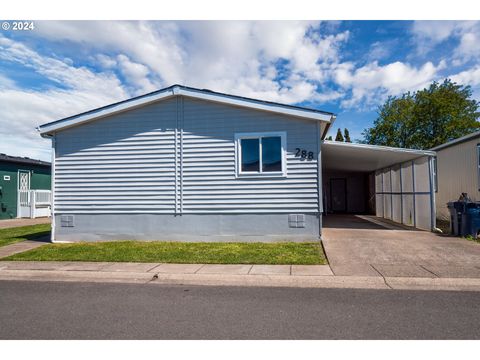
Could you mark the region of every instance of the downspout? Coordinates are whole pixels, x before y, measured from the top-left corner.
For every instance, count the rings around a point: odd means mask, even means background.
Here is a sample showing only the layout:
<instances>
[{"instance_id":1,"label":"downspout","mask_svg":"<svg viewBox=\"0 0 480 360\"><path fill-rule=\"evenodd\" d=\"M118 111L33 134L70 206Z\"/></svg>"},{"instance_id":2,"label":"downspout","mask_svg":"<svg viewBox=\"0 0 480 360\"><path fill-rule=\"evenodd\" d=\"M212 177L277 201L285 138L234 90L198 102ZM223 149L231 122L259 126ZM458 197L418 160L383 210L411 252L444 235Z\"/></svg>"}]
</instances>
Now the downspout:
<instances>
[{"instance_id":1,"label":"downspout","mask_svg":"<svg viewBox=\"0 0 480 360\"><path fill-rule=\"evenodd\" d=\"M322 232L322 224L323 202L323 191L322 172L321 149L321 127L320 122L317 122L317 135L318 133L317 140L317 182L318 204L319 228L319 237L321 240Z\"/></svg>"},{"instance_id":2,"label":"downspout","mask_svg":"<svg viewBox=\"0 0 480 360\"><path fill-rule=\"evenodd\" d=\"M184 97L180 95L179 99L180 105L179 109L180 111L180 164L180 214L183 214L183 160L183 154L184 148L183 143L184 121Z\"/></svg>"},{"instance_id":3,"label":"downspout","mask_svg":"<svg viewBox=\"0 0 480 360\"><path fill-rule=\"evenodd\" d=\"M174 175L175 180L174 183L174 194L175 198L174 211L174 215L176 216L178 212L178 117L179 117L178 113L179 109L178 102L179 100L177 96L176 101L176 117L175 121L174 138L174 170L175 168Z\"/></svg>"},{"instance_id":4,"label":"downspout","mask_svg":"<svg viewBox=\"0 0 480 360\"><path fill-rule=\"evenodd\" d=\"M54 134L51 138L52 142L52 150L51 173L51 243L55 242L55 237L56 233L55 228L56 228L55 209L55 176L56 172L55 169L56 147L56 138Z\"/></svg>"}]
</instances>

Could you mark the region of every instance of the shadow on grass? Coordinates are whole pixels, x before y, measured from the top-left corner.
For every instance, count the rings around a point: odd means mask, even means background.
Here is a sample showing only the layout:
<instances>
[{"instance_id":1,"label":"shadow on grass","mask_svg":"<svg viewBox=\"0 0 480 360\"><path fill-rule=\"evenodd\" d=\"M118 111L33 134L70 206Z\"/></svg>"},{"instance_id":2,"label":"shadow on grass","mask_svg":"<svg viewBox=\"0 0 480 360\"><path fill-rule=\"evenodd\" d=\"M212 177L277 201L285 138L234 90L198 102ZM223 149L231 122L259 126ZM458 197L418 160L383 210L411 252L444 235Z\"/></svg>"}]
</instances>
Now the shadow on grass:
<instances>
[{"instance_id":1,"label":"shadow on grass","mask_svg":"<svg viewBox=\"0 0 480 360\"><path fill-rule=\"evenodd\" d=\"M50 236L51 232L49 231L42 231L40 232L39 232L23 236L22 237L23 239L32 241L45 242L50 242Z\"/></svg>"}]
</instances>

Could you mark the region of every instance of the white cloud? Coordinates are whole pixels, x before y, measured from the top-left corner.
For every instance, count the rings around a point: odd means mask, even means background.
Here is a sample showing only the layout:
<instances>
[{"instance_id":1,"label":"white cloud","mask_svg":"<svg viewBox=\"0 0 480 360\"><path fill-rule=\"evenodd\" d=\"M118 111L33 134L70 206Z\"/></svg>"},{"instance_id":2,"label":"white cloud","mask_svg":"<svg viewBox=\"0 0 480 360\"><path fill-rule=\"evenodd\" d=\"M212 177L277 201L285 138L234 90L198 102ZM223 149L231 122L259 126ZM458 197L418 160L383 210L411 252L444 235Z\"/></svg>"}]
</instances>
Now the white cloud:
<instances>
[{"instance_id":1,"label":"white cloud","mask_svg":"<svg viewBox=\"0 0 480 360\"><path fill-rule=\"evenodd\" d=\"M480 26L477 32L469 32L462 34L460 39L460 43L456 51L459 54L466 60L473 58L478 58L480 55L480 48L479 44L480 40Z\"/></svg>"},{"instance_id":2,"label":"white cloud","mask_svg":"<svg viewBox=\"0 0 480 360\"><path fill-rule=\"evenodd\" d=\"M415 35L422 39L427 39L435 44L439 43L447 39L460 29L459 28L463 27L460 22L456 21L415 21L413 24L412 30Z\"/></svg>"},{"instance_id":3,"label":"white cloud","mask_svg":"<svg viewBox=\"0 0 480 360\"><path fill-rule=\"evenodd\" d=\"M105 69L110 69L115 68L116 65L117 67L117 61L114 59L104 54L98 54L94 57L100 66Z\"/></svg>"},{"instance_id":4,"label":"white cloud","mask_svg":"<svg viewBox=\"0 0 480 360\"><path fill-rule=\"evenodd\" d=\"M115 54L117 63L130 84L141 90L149 91L154 87L162 87L177 83L236 94L289 103L323 98L330 99L332 95L327 91L328 96L320 97L314 94L315 84L327 80L330 64L338 62L340 58L340 48L348 39L348 31L332 35L321 35L317 32L308 32L318 27L319 22L296 21L271 21L257 22L249 21L207 22L108 22L39 22L35 34L53 41L70 41L92 49L100 54L97 59L104 68L111 68L114 61L110 54ZM274 64L278 61L284 61L288 76L280 81L275 78L277 74Z\"/></svg>"},{"instance_id":5,"label":"white cloud","mask_svg":"<svg viewBox=\"0 0 480 360\"><path fill-rule=\"evenodd\" d=\"M473 87L479 86L480 84L480 65L478 65L472 68L461 72L450 77L452 81L465 85L469 85Z\"/></svg>"},{"instance_id":6,"label":"white cloud","mask_svg":"<svg viewBox=\"0 0 480 360\"><path fill-rule=\"evenodd\" d=\"M473 58L478 58L480 54L478 43L480 39L480 21L415 21L412 27L412 31L417 40L417 48L419 53L424 54L428 53L433 47L447 40L452 39L456 40L458 44L452 55L453 64L457 66Z\"/></svg>"},{"instance_id":7,"label":"white cloud","mask_svg":"<svg viewBox=\"0 0 480 360\"><path fill-rule=\"evenodd\" d=\"M135 88L132 92L138 95L158 89L161 85L153 83L149 78L150 71L148 67L142 64L131 61L126 55L121 54L117 56L118 64L119 68L121 72L125 77L129 85L131 85Z\"/></svg>"},{"instance_id":8,"label":"white cloud","mask_svg":"<svg viewBox=\"0 0 480 360\"><path fill-rule=\"evenodd\" d=\"M0 136L4 139L0 144L0 152L33 157L38 156L44 159L49 160L49 142L40 138L34 127L38 125L130 97L128 93L123 89L119 80L113 74L97 74L86 68L71 66L60 60L50 57L43 57L33 50L22 44L0 36L0 59L20 64L33 70L51 81L60 84L60 88L50 88L39 90L22 89L15 85L14 80L4 76L0 81L5 86L0 86L0 106L2 113L0 120Z\"/></svg>"},{"instance_id":9,"label":"white cloud","mask_svg":"<svg viewBox=\"0 0 480 360\"><path fill-rule=\"evenodd\" d=\"M3 89L9 89L17 87L15 81L0 73L0 90Z\"/></svg>"},{"instance_id":10,"label":"white cloud","mask_svg":"<svg viewBox=\"0 0 480 360\"><path fill-rule=\"evenodd\" d=\"M335 78L337 83L345 89L351 90L352 94L351 98L345 100L341 103L345 107L349 107L364 103L368 104L375 103L389 95L397 95L407 91L417 90L426 86L436 78L438 71L445 68L446 64L443 60L436 66L430 62L425 63L419 68L400 62L396 62L381 66L376 61L359 68L355 68L353 63L345 63L340 65L335 72Z\"/></svg>"}]
</instances>

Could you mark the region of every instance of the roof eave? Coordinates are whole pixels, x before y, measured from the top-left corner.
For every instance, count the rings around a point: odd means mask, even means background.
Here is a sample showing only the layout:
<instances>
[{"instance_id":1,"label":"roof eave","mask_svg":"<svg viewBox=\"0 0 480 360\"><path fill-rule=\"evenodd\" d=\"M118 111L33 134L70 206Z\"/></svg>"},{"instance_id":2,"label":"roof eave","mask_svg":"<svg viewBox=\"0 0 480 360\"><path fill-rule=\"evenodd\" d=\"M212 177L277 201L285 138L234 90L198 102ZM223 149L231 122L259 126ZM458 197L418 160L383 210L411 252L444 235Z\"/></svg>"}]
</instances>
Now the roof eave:
<instances>
[{"instance_id":1,"label":"roof eave","mask_svg":"<svg viewBox=\"0 0 480 360\"><path fill-rule=\"evenodd\" d=\"M455 139L440 145L438 145L430 149L430 150L434 151L438 151L458 144L474 139L476 137L480 137L480 131L476 131L476 132L471 133L462 137Z\"/></svg>"},{"instance_id":2,"label":"roof eave","mask_svg":"<svg viewBox=\"0 0 480 360\"><path fill-rule=\"evenodd\" d=\"M42 125L37 128L42 137L51 136L52 132L98 119L116 114L155 102L175 95L173 89L168 89L160 93L156 93L126 102L123 102L115 106L105 108L101 108L97 111L77 116L73 116L62 121L55 122Z\"/></svg>"},{"instance_id":3,"label":"roof eave","mask_svg":"<svg viewBox=\"0 0 480 360\"><path fill-rule=\"evenodd\" d=\"M400 152L407 153L416 154L420 156L435 156L437 152L430 150L422 150L414 149L400 148L385 146L365 144L352 143L324 140L323 142L328 145L340 146L356 148L361 148L382 151Z\"/></svg>"},{"instance_id":4,"label":"roof eave","mask_svg":"<svg viewBox=\"0 0 480 360\"><path fill-rule=\"evenodd\" d=\"M307 119L321 121L329 123L334 119L335 115L329 113L319 112L311 110L271 104L259 101L236 98L235 97L216 93L209 93L198 90L189 89L178 86L173 86L164 90L115 104L65 119L39 126L37 129L42 137L49 137L55 131L60 130L104 117L109 116L138 107L174 96L183 96L236 106L251 108L262 111L267 111Z\"/></svg>"}]
</instances>

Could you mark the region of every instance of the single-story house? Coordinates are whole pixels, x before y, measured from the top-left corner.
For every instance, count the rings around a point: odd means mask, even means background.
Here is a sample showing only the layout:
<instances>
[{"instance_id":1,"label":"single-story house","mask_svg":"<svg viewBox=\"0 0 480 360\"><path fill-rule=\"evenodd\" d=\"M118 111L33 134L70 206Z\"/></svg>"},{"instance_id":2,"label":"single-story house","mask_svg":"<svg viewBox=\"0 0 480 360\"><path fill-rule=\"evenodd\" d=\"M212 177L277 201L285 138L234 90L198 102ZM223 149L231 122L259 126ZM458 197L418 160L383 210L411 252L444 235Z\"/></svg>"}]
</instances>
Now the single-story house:
<instances>
[{"instance_id":1,"label":"single-story house","mask_svg":"<svg viewBox=\"0 0 480 360\"><path fill-rule=\"evenodd\" d=\"M447 202L458 200L462 193L467 193L470 198L475 201L480 201L480 130L432 148L436 152L435 167L435 184L436 206L437 217L442 220L449 220L450 216L447 206Z\"/></svg>"},{"instance_id":2,"label":"single-story house","mask_svg":"<svg viewBox=\"0 0 480 360\"><path fill-rule=\"evenodd\" d=\"M52 139L53 193L52 241L87 241L132 239L145 240L218 241L302 241L319 239L322 232L322 214L339 213L369 213L428 230L434 228L435 212L432 181L432 159L435 152L323 141L336 116L324 111L263 101L178 85L46 124L38 128L41 135Z\"/></svg>"},{"instance_id":3,"label":"single-story house","mask_svg":"<svg viewBox=\"0 0 480 360\"><path fill-rule=\"evenodd\" d=\"M36 160L24 157L11 156L4 154L0 154L0 220L21 217L50 216L49 205L46 204L46 200L50 203L51 173L51 164L40 160ZM32 209L30 203L36 200L37 207Z\"/></svg>"}]
</instances>

